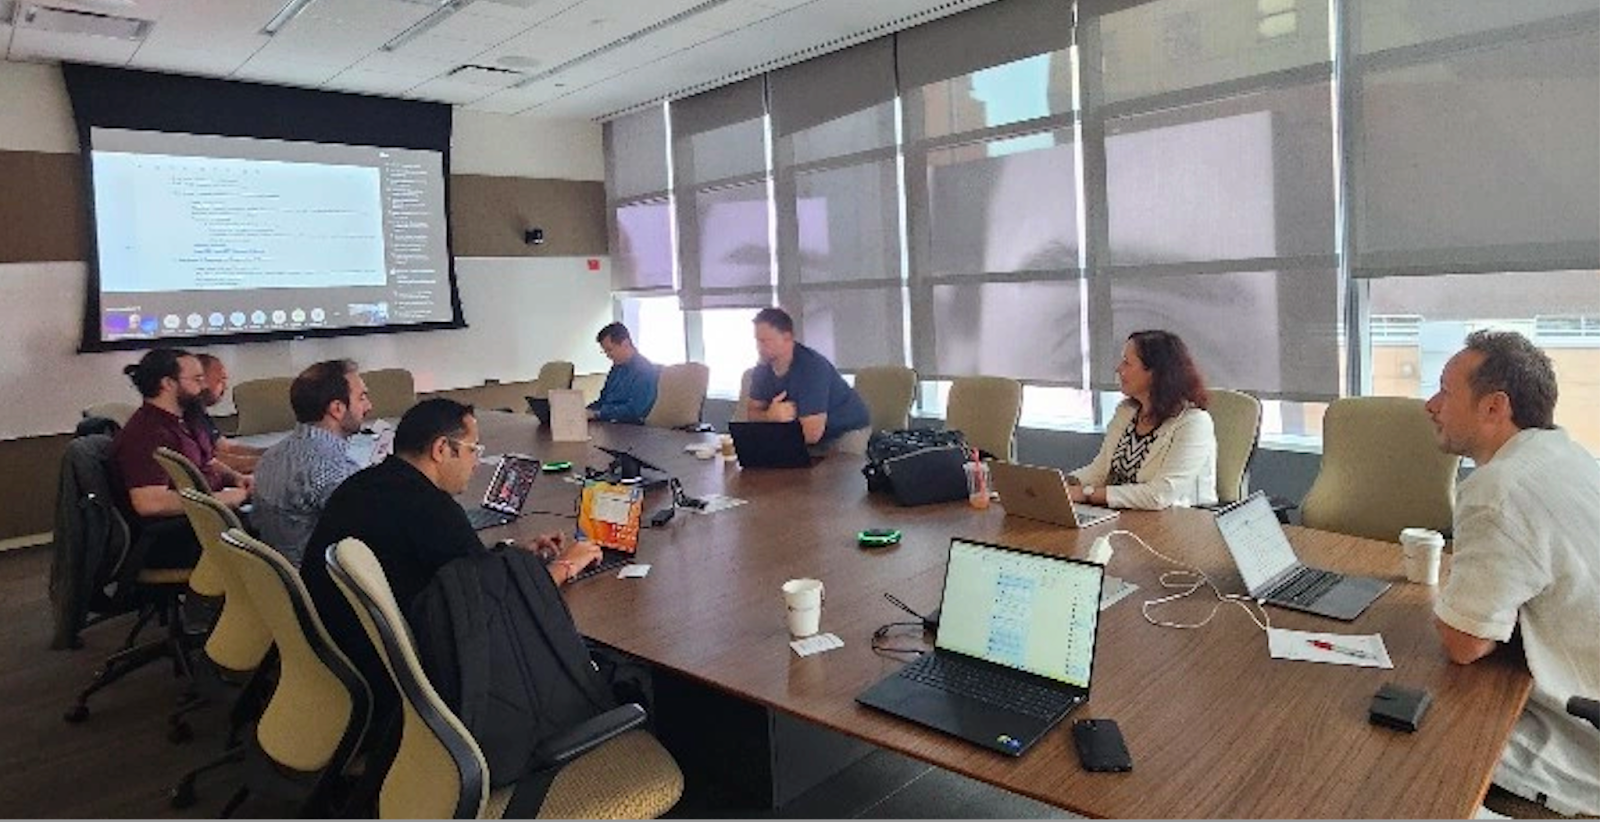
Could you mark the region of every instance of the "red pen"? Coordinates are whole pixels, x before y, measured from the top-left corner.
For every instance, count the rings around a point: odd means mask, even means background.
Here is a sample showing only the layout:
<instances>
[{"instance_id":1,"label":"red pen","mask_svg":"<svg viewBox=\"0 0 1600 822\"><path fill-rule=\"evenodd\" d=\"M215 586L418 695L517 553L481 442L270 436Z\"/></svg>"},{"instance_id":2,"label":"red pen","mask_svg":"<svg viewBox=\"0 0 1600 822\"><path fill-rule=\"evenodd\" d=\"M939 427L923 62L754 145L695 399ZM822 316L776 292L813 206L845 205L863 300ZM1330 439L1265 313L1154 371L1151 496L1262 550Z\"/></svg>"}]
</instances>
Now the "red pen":
<instances>
[{"instance_id":1,"label":"red pen","mask_svg":"<svg viewBox=\"0 0 1600 822\"><path fill-rule=\"evenodd\" d=\"M1341 646L1322 640L1307 640L1311 646L1323 650L1338 653L1356 658L1369 660L1375 659L1375 655L1361 649Z\"/></svg>"}]
</instances>

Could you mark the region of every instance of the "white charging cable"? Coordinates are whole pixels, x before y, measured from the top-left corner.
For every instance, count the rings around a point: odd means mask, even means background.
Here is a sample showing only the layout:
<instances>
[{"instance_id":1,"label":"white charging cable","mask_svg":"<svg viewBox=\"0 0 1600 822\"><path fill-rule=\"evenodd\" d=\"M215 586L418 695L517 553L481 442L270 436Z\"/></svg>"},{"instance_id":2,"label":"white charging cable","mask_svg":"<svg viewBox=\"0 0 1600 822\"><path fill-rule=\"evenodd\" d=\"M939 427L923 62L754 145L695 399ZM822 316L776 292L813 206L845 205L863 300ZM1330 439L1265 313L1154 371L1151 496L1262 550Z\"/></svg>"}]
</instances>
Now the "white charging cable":
<instances>
[{"instance_id":1,"label":"white charging cable","mask_svg":"<svg viewBox=\"0 0 1600 822\"><path fill-rule=\"evenodd\" d=\"M1130 531L1117 529L1102 537L1109 543L1109 538L1120 535L1130 537L1155 556L1184 570L1167 570L1158 578L1162 587L1176 593L1143 602L1141 609L1142 614L1149 623L1160 627L1178 629L1195 629L1208 625L1222 605L1230 603L1240 607L1261 630L1267 631L1271 629L1270 618L1261 601L1234 594L1225 594L1218 589L1205 572L1198 567L1171 558L1157 550L1137 534ZM1161 620L1152 615L1152 609L1171 602L1186 598L1198 591L1202 586L1209 587L1216 599L1211 610L1204 619L1194 623L1181 623Z\"/></svg>"}]
</instances>

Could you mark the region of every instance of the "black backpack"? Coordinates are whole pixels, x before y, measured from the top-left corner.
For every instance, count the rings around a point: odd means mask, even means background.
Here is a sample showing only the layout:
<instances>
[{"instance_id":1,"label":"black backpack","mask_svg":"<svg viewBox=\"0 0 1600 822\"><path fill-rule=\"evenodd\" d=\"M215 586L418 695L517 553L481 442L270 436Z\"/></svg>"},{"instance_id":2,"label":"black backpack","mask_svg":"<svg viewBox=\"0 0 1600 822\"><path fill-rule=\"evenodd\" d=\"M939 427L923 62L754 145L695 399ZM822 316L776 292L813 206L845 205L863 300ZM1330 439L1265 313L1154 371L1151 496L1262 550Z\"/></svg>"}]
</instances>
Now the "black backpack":
<instances>
[{"instance_id":1,"label":"black backpack","mask_svg":"<svg viewBox=\"0 0 1600 822\"><path fill-rule=\"evenodd\" d=\"M866 450L867 462L862 471L866 479L869 492L893 494L899 504L908 506L951 501L966 498L966 480L962 465L972 459L972 450L960 430L904 429L876 432L870 439Z\"/></svg>"}]
</instances>

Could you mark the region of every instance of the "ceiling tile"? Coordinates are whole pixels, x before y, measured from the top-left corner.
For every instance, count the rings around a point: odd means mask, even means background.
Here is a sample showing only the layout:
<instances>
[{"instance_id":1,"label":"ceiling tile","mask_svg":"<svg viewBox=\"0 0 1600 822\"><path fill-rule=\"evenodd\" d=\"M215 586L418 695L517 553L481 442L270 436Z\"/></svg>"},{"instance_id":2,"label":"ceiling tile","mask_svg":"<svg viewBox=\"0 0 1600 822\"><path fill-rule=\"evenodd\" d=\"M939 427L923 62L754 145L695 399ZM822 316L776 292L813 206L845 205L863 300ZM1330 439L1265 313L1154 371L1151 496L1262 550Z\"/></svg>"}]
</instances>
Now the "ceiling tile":
<instances>
[{"instance_id":1,"label":"ceiling tile","mask_svg":"<svg viewBox=\"0 0 1600 822\"><path fill-rule=\"evenodd\" d=\"M410 78L417 82L437 76L455 68L456 64L448 61L428 59L392 52L375 51L351 65L349 69L395 75Z\"/></svg>"},{"instance_id":2,"label":"ceiling tile","mask_svg":"<svg viewBox=\"0 0 1600 822\"><path fill-rule=\"evenodd\" d=\"M206 51L177 48L153 48L147 43L136 52L128 64L132 67L159 71L217 77L225 77L240 67L250 57L250 52L232 51Z\"/></svg>"},{"instance_id":3,"label":"ceiling tile","mask_svg":"<svg viewBox=\"0 0 1600 822\"><path fill-rule=\"evenodd\" d=\"M295 54L321 62L351 62L377 49L392 37L392 33L324 19L301 19L294 21L298 23L305 22L313 25L285 27L261 49L265 52Z\"/></svg>"},{"instance_id":4,"label":"ceiling tile","mask_svg":"<svg viewBox=\"0 0 1600 822\"><path fill-rule=\"evenodd\" d=\"M12 34L8 56L15 60L62 60L109 65L124 65L140 45L137 41L39 31L34 29L18 28Z\"/></svg>"},{"instance_id":5,"label":"ceiling tile","mask_svg":"<svg viewBox=\"0 0 1600 822\"><path fill-rule=\"evenodd\" d=\"M533 25L533 21L519 23L502 18L475 13L481 4L474 4L446 18L429 30L428 34L492 46L510 39Z\"/></svg>"},{"instance_id":6,"label":"ceiling tile","mask_svg":"<svg viewBox=\"0 0 1600 822\"><path fill-rule=\"evenodd\" d=\"M600 45L583 39L542 28L534 28L478 55L476 59L487 64L499 64L499 59L509 56L524 57L539 61L534 71L545 70L578 56Z\"/></svg>"},{"instance_id":7,"label":"ceiling tile","mask_svg":"<svg viewBox=\"0 0 1600 822\"><path fill-rule=\"evenodd\" d=\"M479 85L442 78L426 82L407 91L404 96L415 99L422 99L461 105L471 104L493 93L494 89Z\"/></svg>"},{"instance_id":8,"label":"ceiling tile","mask_svg":"<svg viewBox=\"0 0 1600 822\"><path fill-rule=\"evenodd\" d=\"M533 24L549 18L578 3L581 0L478 0L461 13L469 12L478 16L491 17L506 21Z\"/></svg>"},{"instance_id":9,"label":"ceiling tile","mask_svg":"<svg viewBox=\"0 0 1600 822\"><path fill-rule=\"evenodd\" d=\"M349 26L365 27L392 36L426 17L433 10L429 5L391 0L315 0L306 10L282 30L287 31L293 28L323 21L332 21Z\"/></svg>"},{"instance_id":10,"label":"ceiling tile","mask_svg":"<svg viewBox=\"0 0 1600 822\"><path fill-rule=\"evenodd\" d=\"M317 87L325 83L344 69L344 65L310 62L302 59L266 57L258 54L234 72L233 76L238 79L252 80L276 84Z\"/></svg>"},{"instance_id":11,"label":"ceiling tile","mask_svg":"<svg viewBox=\"0 0 1600 822\"><path fill-rule=\"evenodd\" d=\"M782 13L780 10L747 2L731 2L708 10L691 18L672 28L691 27L719 32L736 30Z\"/></svg>"},{"instance_id":12,"label":"ceiling tile","mask_svg":"<svg viewBox=\"0 0 1600 822\"><path fill-rule=\"evenodd\" d=\"M426 60L447 62L454 66L471 61L490 47L481 43L445 38L430 33L415 37L390 53L409 58L413 57Z\"/></svg>"},{"instance_id":13,"label":"ceiling tile","mask_svg":"<svg viewBox=\"0 0 1600 822\"><path fill-rule=\"evenodd\" d=\"M418 84L420 78L355 69L348 69L336 75L324 84L325 88L376 95L397 96Z\"/></svg>"}]
</instances>

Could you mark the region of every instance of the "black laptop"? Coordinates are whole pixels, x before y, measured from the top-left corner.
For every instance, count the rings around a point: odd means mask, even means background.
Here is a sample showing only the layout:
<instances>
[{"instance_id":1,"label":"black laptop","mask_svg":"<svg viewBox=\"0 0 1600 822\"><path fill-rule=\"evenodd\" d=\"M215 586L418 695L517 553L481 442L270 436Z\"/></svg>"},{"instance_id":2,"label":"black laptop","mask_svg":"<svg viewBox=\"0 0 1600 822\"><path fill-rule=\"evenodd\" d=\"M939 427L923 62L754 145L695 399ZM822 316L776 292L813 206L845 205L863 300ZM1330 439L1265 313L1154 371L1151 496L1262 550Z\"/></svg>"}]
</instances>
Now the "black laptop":
<instances>
[{"instance_id":1,"label":"black laptop","mask_svg":"<svg viewBox=\"0 0 1600 822\"><path fill-rule=\"evenodd\" d=\"M1266 495L1258 491L1247 499L1217 514L1216 524L1239 570L1251 597L1277 606L1346 621L1352 621L1391 586L1389 582L1369 577L1353 576L1307 566L1300 562L1288 540Z\"/></svg>"},{"instance_id":2,"label":"black laptop","mask_svg":"<svg viewBox=\"0 0 1600 822\"><path fill-rule=\"evenodd\" d=\"M1104 570L1097 564L958 539L952 540L935 649L856 697L860 703L936 729L1010 756L1019 756L1089 696Z\"/></svg>"},{"instance_id":3,"label":"black laptop","mask_svg":"<svg viewBox=\"0 0 1600 822\"><path fill-rule=\"evenodd\" d=\"M808 468L818 460L810 453L800 421L796 420L787 423L765 422L729 422L729 431L733 439L738 461L742 468Z\"/></svg>"},{"instance_id":4,"label":"black laptop","mask_svg":"<svg viewBox=\"0 0 1600 822\"><path fill-rule=\"evenodd\" d=\"M535 479L540 471L540 461L524 455L507 454L502 457L478 508L466 508L467 515L475 530L482 530L507 524L517 519L530 493Z\"/></svg>"}]
</instances>

